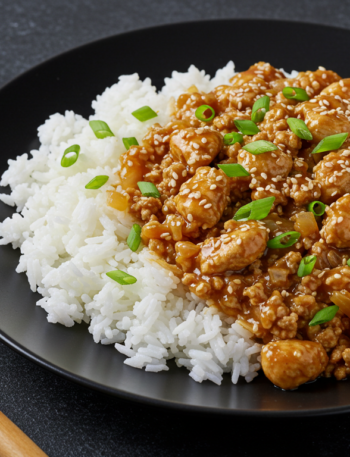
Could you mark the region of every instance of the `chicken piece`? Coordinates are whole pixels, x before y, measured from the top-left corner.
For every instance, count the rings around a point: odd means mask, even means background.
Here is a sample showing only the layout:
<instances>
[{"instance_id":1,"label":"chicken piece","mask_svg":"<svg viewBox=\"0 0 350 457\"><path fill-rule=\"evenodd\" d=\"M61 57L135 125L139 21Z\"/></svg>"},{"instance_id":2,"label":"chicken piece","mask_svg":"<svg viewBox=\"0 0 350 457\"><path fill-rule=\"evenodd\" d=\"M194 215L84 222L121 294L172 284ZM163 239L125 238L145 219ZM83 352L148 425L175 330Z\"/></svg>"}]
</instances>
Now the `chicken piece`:
<instances>
[{"instance_id":1,"label":"chicken piece","mask_svg":"<svg viewBox=\"0 0 350 457\"><path fill-rule=\"evenodd\" d=\"M329 207L326 208L326 217L323 221L324 226L321 231L321 236L328 245L340 248L350 248L350 195L349 194L340 198Z\"/></svg>"},{"instance_id":2,"label":"chicken piece","mask_svg":"<svg viewBox=\"0 0 350 457\"><path fill-rule=\"evenodd\" d=\"M344 115L335 110L325 111L325 110L320 112L312 111L308 112L305 117L305 123L313 136L313 140L316 144L326 137L332 135L336 133L341 133L350 132L350 122L348 118Z\"/></svg>"},{"instance_id":3,"label":"chicken piece","mask_svg":"<svg viewBox=\"0 0 350 457\"><path fill-rule=\"evenodd\" d=\"M349 159L350 151L348 150L340 150L338 153L332 152L326 155L314 168L315 178L321 185L321 200L326 204L330 204L345 194L350 192L350 157Z\"/></svg>"},{"instance_id":4,"label":"chicken piece","mask_svg":"<svg viewBox=\"0 0 350 457\"><path fill-rule=\"evenodd\" d=\"M152 125L149 129L147 133L142 140L142 146L150 153L154 154L158 156L163 157L169 152L169 148L170 136L175 130L182 129L188 127L186 123L182 121L177 121L173 122L170 122L162 128L158 123Z\"/></svg>"},{"instance_id":5,"label":"chicken piece","mask_svg":"<svg viewBox=\"0 0 350 457\"><path fill-rule=\"evenodd\" d=\"M129 188L137 188L137 182L142 181L144 176L149 170L147 167L148 164L153 163L151 156L155 159L154 155L149 151L145 148L141 146L132 146L127 152L123 153L120 157L120 164L121 168L117 173L119 177L123 191Z\"/></svg>"},{"instance_id":6,"label":"chicken piece","mask_svg":"<svg viewBox=\"0 0 350 457\"><path fill-rule=\"evenodd\" d=\"M250 67L247 71L235 75L230 81L232 85L224 85L216 87L213 92L217 98L220 111L224 111L230 108L241 110L247 108L251 108L256 100L270 90L270 82L284 77L284 74L267 63L260 62Z\"/></svg>"},{"instance_id":7,"label":"chicken piece","mask_svg":"<svg viewBox=\"0 0 350 457\"><path fill-rule=\"evenodd\" d=\"M305 176L299 174L295 176L287 178L287 186L284 187L285 195L286 195L292 198L297 206L302 206L307 204L319 198L321 194L321 184L317 181Z\"/></svg>"},{"instance_id":8,"label":"chicken piece","mask_svg":"<svg viewBox=\"0 0 350 457\"><path fill-rule=\"evenodd\" d=\"M314 96L318 94L325 88L331 84L340 80L341 78L338 74L330 70L326 70L322 67L319 67L319 69L315 71L300 72L294 80L292 86L293 87L299 87L305 89L307 93L310 97Z\"/></svg>"},{"instance_id":9,"label":"chicken piece","mask_svg":"<svg viewBox=\"0 0 350 457\"><path fill-rule=\"evenodd\" d=\"M284 205L287 204L287 200L282 191L282 189L284 178L288 176L293 164L292 157L278 149L277 150L258 155L254 155L242 149L237 157L238 161L246 170L250 172L252 179L251 178L250 188L253 189L252 195L252 199L255 200L272 196L276 197L275 205L280 204ZM254 136L256 137L260 134Z\"/></svg>"},{"instance_id":10,"label":"chicken piece","mask_svg":"<svg viewBox=\"0 0 350 457\"><path fill-rule=\"evenodd\" d=\"M222 273L226 271L237 271L251 264L263 254L268 240L268 234L264 224L256 221L238 222L229 219L224 225L227 232L219 237L209 238L203 243L199 257L200 267L202 274L213 274Z\"/></svg>"},{"instance_id":11,"label":"chicken piece","mask_svg":"<svg viewBox=\"0 0 350 457\"><path fill-rule=\"evenodd\" d=\"M178 193L182 184L186 181L187 177L187 171L185 165L178 162L174 162L169 167L162 169L162 182L158 184L158 189L162 195L165 195L169 197Z\"/></svg>"},{"instance_id":12,"label":"chicken piece","mask_svg":"<svg viewBox=\"0 0 350 457\"><path fill-rule=\"evenodd\" d=\"M218 112L217 101L214 95L210 93L208 94L196 92L181 94L178 98L176 104L175 113L175 117L188 123L194 127L200 127L203 123L195 116L195 112L198 107L202 105L208 105L210 106L215 110L213 111Z\"/></svg>"},{"instance_id":13,"label":"chicken piece","mask_svg":"<svg viewBox=\"0 0 350 457\"><path fill-rule=\"evenodd\" d=\"M328 95L328 94L341 99L349 100L350 94L350 78L346 78L336 82L334 82L326 87L326 88L322 90L321 94Z\"/></svg>"},{"instance_id":14,"label":"chicken piece","mask_svg":"<svg viewBox=\"0 0 350 457\"><path fill-rule=\"evenodd\" d=\"M284 341L282 340L268 343L263 349L261 355L261 362L264 373L271 382L277 386L285 390L292 390L305 383L316 379L326 368L328 361L328 357L326 352L320 343L308 341L303 341L294 339Z\"/></svg>"},{"instance_id":15,"label":"chicken piece","mask_svg":"<svg viewBox=\"0 0 350 457\"><path fill-rule=\"evenodd\" d=\"M334 292L341 291L350 291L350 268L347 266L340 266L326 271L321 277L321 283L317 287L317 291L318 293L317 298L321 301L326 303L330 303L330 298ZM308 287L309 285L306 280L305 282ZM302 281L303 282L307 277L304 277Z\"/></svg>"},{"instance_id":16,"label":"chicken piece","mask_svg":"<svg viewBox=\"0 0 350 457\"><path fill-rule=\"evenodd\" d=\"M226 110L226 111L213 119L213 125L218 131L226 133L227 132L229 133L233 131L238 131L234 123L235 120L251 120L251 113L242 112L236 109L231 108Z\"/></svg>"},{"instance_id":17,"label":"chicken piece","mask_svg":"<svg viewBox=\"0 0 350 457\"><path fill-rule=\"evenodd\" d=\"M257 155L252 154L243 149L239 153L237 159L238 163L242 165L253 177L251 188L256 188L260 186L266 187L266 185L276 183L282 178L287 177L293 166L293 161L290 155L286 154L279 149L261 154Z\"/></svg>"},{"instance_id":18,"label":"chicken piece","mask_svg":"<svg viewBox=\"0 0 350 457\"><path fill-rule=\"evenodd\" d=\"M179 162L189 167L190 174L194 174L199 167L209 165L218 154L223 146L223 141L222 137L219 133L208 128L188 128L173 134L170 140L170 153L175 161Z\"/></svg>"},{"instance_id":19,"label":"chicken piece","mask_svg":"<svg viewBox=\"0 0 350 457\"><path fill-rule=\"evenodd\" d=\"M231 85L239 87L251 81L257 76L262 79L269 84L272 80L273 81L281 79L286 77L282 71L275 68L270 64L265 62L258 62L250 67L248 70L237 74L233 76L230 80Z\"/></svg>"},{"instance_id":20,"label":"chicken piece","mask_svg":"<svg viewBox=\"0 0 350 457\"><path fill-rule=\"evenodd\" d=\"M177 210L194 228L202 227L204 229L213 227L220 219L226 206L230 190L229 179L222 170L208 167L202 167L197 170L195 175L189 180L181 186L180 193L174 198Z\"/></svg>"},{"instance_id":21,"label":"chicken piece","mask_svg":"<svg viewBox=\"0 0 350 457\"><path fill-rule=\"evenodd\" d=\"M347 106L342 99L336 98L332 95L325 94L322 92L321 94L315 97L308 101L305 101L296 105L295 110L295 115L304 120L308 112L312 111L320 113L326 111L335 110L340 111L343 115Z\"/></svg>"}]
</instances>

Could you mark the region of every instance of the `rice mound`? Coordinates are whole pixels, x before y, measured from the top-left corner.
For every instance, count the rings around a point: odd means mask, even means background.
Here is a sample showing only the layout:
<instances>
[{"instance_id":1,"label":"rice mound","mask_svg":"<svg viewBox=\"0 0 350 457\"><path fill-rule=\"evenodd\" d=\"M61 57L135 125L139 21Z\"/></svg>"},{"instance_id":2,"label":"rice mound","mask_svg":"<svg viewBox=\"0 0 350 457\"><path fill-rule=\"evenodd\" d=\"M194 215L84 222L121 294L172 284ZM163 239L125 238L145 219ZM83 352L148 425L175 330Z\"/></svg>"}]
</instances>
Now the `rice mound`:
<instances>
[{"instance_id":1,"label":"rice mound","mask_svg":"<svg viewBox=\"0 0 350 457\"><path fill-rule=\"evenodd\" d=\"M236 383L241 375L248 382L252 381L260 367L261 346L252 339L253 335L229 317L212 307L208 308L199 298L188 292L177 277L157 264L148 249L142 247L135 253L128 248L126 240L133 221L129 215L110 208L106 203L108 186L116 183L115 173L118 167L118 158L125 150L121 138L135 136L140 143L148 128L155 122L164 124L170 120L168 109L170 97L177 97L193 85L207 93L220 84L226 84L234 74L234 62L230 62L212 78L192 65L185 74L174 71L158 94L148 78L141 82L137 74L121 76L116 84L107 89L91 103L96 113L89 118L106 121L116 136L97 140L86 119L71 111L53 114L38 130L41 148L8 161L9 167L2 177L0 185L11 187L11 195L0 194L0 200L6 204L17 207L17 213L0 224L0 245L10 244L22 251L16 272L26 272L31 290L39 292L44 297L37 302L47 313L49 323L59 323L69 327L83 321L89 324L89 331L96 343L113 344L118 351L126 356L125 363L133 367L155 372L168 370L167 360L175 358L177 365L186 367L195 381L210 380L220 386L224 372L230 372L232 382ZM60 163L64 150L74 144L79 144L81 149L78 161L71 168L62 168ZM105 275L113 269L120 269L136 277L137 283L123 287ZM131 115L132 111L147 104L159 113L157 118L141 123ZM99 190L86 190L85 185L94 177L101 174L110 176L108 183Z\"/></svg>"}]
</instances>

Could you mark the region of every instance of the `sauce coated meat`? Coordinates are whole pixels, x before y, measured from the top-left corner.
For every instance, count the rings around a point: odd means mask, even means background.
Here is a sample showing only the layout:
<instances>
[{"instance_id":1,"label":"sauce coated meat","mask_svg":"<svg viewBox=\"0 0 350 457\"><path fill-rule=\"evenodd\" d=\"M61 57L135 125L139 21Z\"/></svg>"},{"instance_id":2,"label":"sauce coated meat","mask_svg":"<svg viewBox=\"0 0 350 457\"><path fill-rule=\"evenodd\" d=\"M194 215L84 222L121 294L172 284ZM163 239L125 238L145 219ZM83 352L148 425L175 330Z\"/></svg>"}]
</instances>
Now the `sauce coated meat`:
<instances>
[{"instance_id":1,"label":"sauce coated meat","mask_svg":"<svg viewBox=\"0 0 350 457\"><path fill-rule=\"evenodd\" d=\"M262 352L262 369L272 382L284 389L292 389L321 375L344 380L350 373L350 197L350 140L346 137L350 130L350 81L322 67L315 71L301 72L292 80L266 62L259 62L231 79L230 84L220 86L208 94L200 93L194 85L176 100L171 122L164 126L154 123L139 146L133 146L121 156L118 185L108 196L109 205L120 211L128 211L141 223L143 244L160 257L161 262L181 278L184 285L206 303L233 317L265 345ZM255 132L242 131L243 139L234 143L228 134L239 132L235 121L251 121L255 103L263 96L269 98L269 108L257 122ZM143 195L137 184L141 181L153 183L161 197ZM259 141L268 146L265 152L256 154L253 149ZM229 171L241 167L247 172L233 176ZM327 145L318 153L312 153L321 141ZM196 110L203 105L209 107L201 117ZM263 215L260 206L267 197L269 203ZM329 142L328 136L343 134L337 141ZM296 88L291 97L284 91L285 87ZM290 123L289 117L299 122L299 130ZM277 238L288 232L292 232L291 238ZM214 111L214 118L207 120L205 115Z\"/></svg>"}]
</instances>

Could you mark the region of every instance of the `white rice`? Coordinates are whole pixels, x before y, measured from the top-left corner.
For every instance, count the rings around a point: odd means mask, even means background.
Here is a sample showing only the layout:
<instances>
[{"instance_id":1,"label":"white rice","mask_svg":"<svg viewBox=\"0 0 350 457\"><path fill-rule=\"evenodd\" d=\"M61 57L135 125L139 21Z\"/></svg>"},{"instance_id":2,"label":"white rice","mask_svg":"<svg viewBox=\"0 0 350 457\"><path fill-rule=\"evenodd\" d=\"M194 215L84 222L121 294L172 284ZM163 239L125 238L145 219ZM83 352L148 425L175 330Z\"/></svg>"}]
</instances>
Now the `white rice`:
<instances>
[{"instance_id":1,"label":"white rice","mask_svg":"<svg viewBox=\"0 0 350 457\"><path fill-rule=\"evenodd\" d=\"M0 245L12 243L14 249L20 246L21 254L17 272L26 272L31 289L44 297L37 302L47 313L48 322L69 326L86 321L95 343L114 344L118 351L126 356L125 364L154 372L168 370L167 360L175 358L177 365L186 367L195 381L210 380L220 386L224 372L230 372L232 382L236 383L241 375L248 382L252 381L260 367L261 346L253 341L251 333L214 308L209 308L195 296L187 291L176 276L159 266L146 247L133 254L125 242L132 224L131 217L106 205L106 191L110 185L116 183L115 173L119 156L125 150L121 138L133 136L140 142L150 125L156 122L163 124L169 120L168 105L170 97L176 97L195 84L200 91L208 92L218 85L227 83L234 73L234 64L230 62L212 78L192 65L186 73L174 72L158 94L148 78L141 82L137 74L120 77L118 83L107 89L92 102L95 113L90 119L99 119L108 123L115 136L97 140L86 119L70 111L53 115L38 129L40 148L9 161L9 169L2 175L1 186L11 186L11 195L0 194L0 200L9 205L17 207L17 213L0 224ZM71 168L62 168L60 163L64 150L72 144L80 144L81 150L78 161ZM121 269L136 277L137 281L134 285L122 286L107 277L105 273L114 269ZM141 124L130 113L147 104L159 113L157 118ZM86 190L84 185L97 175L109 175L109 182L98 190Z\"/></svg>"}]
</instances>

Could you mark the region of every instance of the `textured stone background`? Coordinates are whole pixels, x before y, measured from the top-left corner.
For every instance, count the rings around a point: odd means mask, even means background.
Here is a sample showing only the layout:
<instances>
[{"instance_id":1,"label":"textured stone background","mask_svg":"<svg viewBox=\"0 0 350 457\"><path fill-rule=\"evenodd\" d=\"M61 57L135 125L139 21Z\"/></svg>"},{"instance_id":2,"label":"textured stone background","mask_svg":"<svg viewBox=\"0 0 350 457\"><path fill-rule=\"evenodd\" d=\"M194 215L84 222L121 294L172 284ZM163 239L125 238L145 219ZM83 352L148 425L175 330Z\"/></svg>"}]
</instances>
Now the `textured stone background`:
<instances>
[{"instance_id":1,"label":"textured stone background","mask_svg":"<svg viewBox=\"0 0 350 457\"><path fill-rule=\"evenodd\" d=\"M297 455L321 456L348 455L350 450L348 427L350 415L325 418L285 420L239 420L235 418L198 415L153 408L104 396L69 382L38 367L0 343L0 409L39 445L51 457L90 456L145 457L205 456L209 455L247 457L262 455L290 457ZM286 19L350 27L350 2L346 0L296 0L292 2L281 0L167 0L163 1L155 0L58 0L18 0L10 1L0 0L0 86L20 73L56 54L93 40L133 29L167 23L214 18L261 18ZM235 450L233 445L234 438L238 443Z\"/></svg>"}]
</instances>

